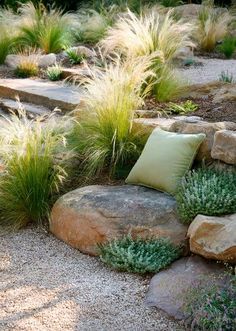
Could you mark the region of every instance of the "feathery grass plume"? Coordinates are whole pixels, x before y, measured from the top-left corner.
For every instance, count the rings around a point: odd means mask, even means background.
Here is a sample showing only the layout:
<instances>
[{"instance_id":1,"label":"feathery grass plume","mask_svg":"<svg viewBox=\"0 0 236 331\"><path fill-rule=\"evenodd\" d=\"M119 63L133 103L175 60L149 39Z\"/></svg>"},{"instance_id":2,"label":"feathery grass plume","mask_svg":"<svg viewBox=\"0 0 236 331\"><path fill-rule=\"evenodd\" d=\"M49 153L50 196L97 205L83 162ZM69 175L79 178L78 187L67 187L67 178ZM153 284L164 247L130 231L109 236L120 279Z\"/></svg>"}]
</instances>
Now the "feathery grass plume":
<instances>
[{"instance_id":1,"label":"feathery grass plume","mask_svg":"<svg viewBox=\"0 0 236 331\"><path fill-rule=\"evenodd\" d=\"M181 249L170 242L170 240L166 238L153 239L144 239L140 238L134 239L129 235L120 239L114 240L104 244L99 245L100 253L100 257L103 262L114 269L142 274L149 273L153 273L157 272L171 264L175 260L179 258L181 254Z\"/></svg>"},{"instance_id":2,"label":"feathery grass plume","mask_svg":"<svg viewBox=\"0 0 236 331\"><path fill-rule=\"evenodd\" d=\"M78 18L76 14L68 13L64 14L61 10L54 8L48 10L41 4L36 6L31 2L21 5L18 12L19 16L19 35L17 39L17 44L40 48L46 53L56 53L70 46L73 40L73 32L78 24Z\"/></svg>"},{"instance_id":3,"label":"feathery grass plume","mask_svg":"<svg viewBox=\"0 0 236 331\"><path fill-rule=\"evenodd\" d=\"M185 23L181 20L179 21L175 21L172 15L172 11L169 11L164 17L155 12L150 12L139 17L130 11L128 10L127 14L119 19L114 26L109 29L105 38L101 41L101 45L105 52L108 53L115 51L129 57L149 55L157 51L160 57L156 59L159 64L160 59L164 62L170 62L178 51L183 47L193 46L190 36L192 31L192 25L189 23Z\"/></svg>"},{"instance_id":4,"label":"feathery grass plume","mask_svg":"<svg viewBox=\"0 0 236 331\"><path fill-rule=\"evenodd\" d=\"M150 66L157 76L151 80L153 84L153 93L159 101L167 101L177 96L182 89L182 85L175 75L171 67L171 62L175 56L182 47L193 46L190 36L193 26L189 23L185 23L181 20L177 21L173 18L171 10L164 17L156 12L150 12L139 17L132 12L128 11L127 15L119 19L115 25L108 30L106 38L101 41L101 46L106 53L111 53L115 51L126 56L127 59L134 57L140 57L149 55L153 56Z\"/></svg>"},{"instance_id":5,"label":"feathery grass plume","mask_svg":"<svg viewBox=\"0 0 236 331\"><path fill-rule=\"evenodd\" d=\"M233 18L231 14L228 11L222 12L222 9L214 8L214 3L211 1L205 3L199 13L196 24L196 38L201 49L207 52L211 52L215 49L217 42L221 41L227 34L229 25L232 22Z\"/></svg>"},{"instance_id":6,"label":"feathery grass plume","mask_svg":"<svg viewBox=\"0 0 236 331\"><path fill-rule=\"evenodd\" d=\"M1 123L0 140L0 157L4 170L0 175L0 225L10 229L18 229L30 222L43 222L48 216L54 195L59 189L66 177L66 162L68 155L65 146L65 138L60 129L54 127L49 119L47 123L42 123L42 118L38 118L36 122L29 120L23 110L19 110L19 116L12 114L11 118L4 118Z\"/></svg>"},{"instance_id":7,"label":"feathery grass plume","mask_svg":"<svg viewBox=\"0 0 236 331\"><path fill-rule=\"evenodd\" d=\"M31 51L30 48L28 51L24 51L19 54L20 58L19 62L15 70L15 74L17 77L24 78L30 77L37 76L39 72L38 61L38 55L35 51Z\"/></svg>"},{"instance_id":8,"label":"feathery grass plume","mask_svg":"<svg viewBox=\"0 0 236 331\"><path fill-rule=\"evenodd\" d=\"M149 92L150 85L145 90L143 86L152 73L149 68L150 58L144 57L140 59L134 59L124 63L118 57L114 63L106 64L105 69L94 69L92 78L87 78L85 82L86 93L83 100L86 106L84 112L79 111L79 122L74 131L73 137L74 143L82 158L85 172L89 178L107 168L112 176L118 168L128 164L133 164L140 154L147 139L147 131L142 127L132 125L135 112L142 104L144 96Z\"/></svg>"}]
</instances>

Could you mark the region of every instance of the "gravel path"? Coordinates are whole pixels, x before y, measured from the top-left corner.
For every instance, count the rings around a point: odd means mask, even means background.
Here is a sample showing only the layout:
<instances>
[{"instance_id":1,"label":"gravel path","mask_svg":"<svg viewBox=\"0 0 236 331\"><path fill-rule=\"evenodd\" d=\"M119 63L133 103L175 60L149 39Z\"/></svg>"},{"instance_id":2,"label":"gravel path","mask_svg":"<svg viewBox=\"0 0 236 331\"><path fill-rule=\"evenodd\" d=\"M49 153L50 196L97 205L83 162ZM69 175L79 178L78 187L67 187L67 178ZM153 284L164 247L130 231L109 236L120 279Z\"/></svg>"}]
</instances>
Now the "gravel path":
<instances>
[{"instance_id":1,"label":"gravel path","mask_svg":"<svg viewBox=\"0 0 236 331\"><path fill-rule=\"evenodd\" d=\"M98 259L84 255L62 243L52 236L45 233L41 229L27 228L15 234L0 236L0 330L29 331L109 331L127 330L134 331L172 331L183 330L178 324L167 319L162 312L145 307L143 302L149 279L134 275L114 272L106 268Z\"/></svg>"},{"instance_id":2,"label":"gravel path","mask_svg":"<svg viewBox=\"0 0 236 331\"><path fill-rule=\"evenodd\" d=\"M220 75L222 71L229 72L229 74L233 74L235 81L236 79L236 60L209 59L198 57L196 57L196 61L199 61L204 65L200 66L193 66L178 70L182 75L182 77L188 81L192 84L200 84L218 80Z\"/></svg>"}]
</instances>

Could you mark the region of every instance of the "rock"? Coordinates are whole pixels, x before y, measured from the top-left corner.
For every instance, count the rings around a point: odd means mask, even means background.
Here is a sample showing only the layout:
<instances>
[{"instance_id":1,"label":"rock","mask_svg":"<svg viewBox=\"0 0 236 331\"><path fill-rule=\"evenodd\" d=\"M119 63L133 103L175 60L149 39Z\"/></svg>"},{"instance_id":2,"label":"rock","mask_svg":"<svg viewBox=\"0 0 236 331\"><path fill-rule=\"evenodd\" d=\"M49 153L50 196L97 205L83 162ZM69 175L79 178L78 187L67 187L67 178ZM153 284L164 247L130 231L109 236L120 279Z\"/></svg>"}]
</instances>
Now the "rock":
<instances>
[{"instance_id":1,"label":"rock","mask_svg":"<svg viewBox=\"0 0 236 331\"><path fill-rule=\"evenodd\" d=\"M202 161L204 158L207 162L211 160L211 151L213 144L215 132L221 130L229 130L236 131L236 123L232 122L221 122L211 123L203 121L198 121L195 123L188 122L184 121L177 121L171 125L169 130L173 132L186 133L205 133L206 135L206 139L201 145L199 149L198 153L195 160Z\"/></svg>"},{"instance_id":2,"label":"rock","mask_svg":"<svg viewBox=\"0 0 236 331\"><path fill-rule=\"evenodd\" d=\"M197 216L191 224L188 230L188 236L190 239L190 249L192 252L205 257L206 258L229 262L232 263L236 263L236 214L231 215L223 217L215 217L200 215Z\"/></svg>"},{"instance_id":3,"label":"rock","mask_svg":"<svg viewBox=\"0 0 236 331\"><path fill-rule=\"evenodd\" d=\"M57 60L56 55L53 53L49 53L51 54L41 55L39 56L38 63L39 67L44 68L46 68L55 64Z\"/></svg>"},{"instance_id":4,"label":"rock","mask_svg":"<svg viewBox=\"0 0 236 331\"><path fill-rule=\"evenodd\" d=\"M175 55L175 59L178 60L183 61L187 59L193 59L194 57L194 55L193 48L189 47L184 47L180 49Z\"/></svg>"},{"instance_id":5,"label":"rock","mask_svg":"<svg viewBox=\"0 0 236 331\"><path fill-rule=\"evenodd\" d=\"M173 243L178 244L185 241L186 227L179 222L176 213L176 202L174 198L166 194L154 190L139 186L124 185L122 186L101 186L97 185L77 189L62 196L55 204L52 210L50 224L50 229L53 234L73 247L79 249L81 252L93 255L98 255L97 246L98 243L103 243L112 239L121 237L129 233L133 236L152 237L169 237Z\"/></svg>"},{"instance_id":6,"label":"rock","mask_svg":"<svg viewBox=\"0 0 236 331\"><path fill-rule=\"evenodd\" d=\"M188 318L189 314L186 310L186 305L191 295L191 291L196 287L201 286L206 286L212 282L215 286L217 282L222 282L220 276L224 270L222 267L215 263L206 260L198 256L192 256L183 258L175 262L166 270L161 271L152 278L146 298L145 304L150 307L155 307L164 311L172 317L179 320Z\"/></svg>"},{"instance_id":7,"label":"rock","mask_svg":"<svg viewBox=\"0 0 236 331\"><path fill-rule=\"evenodd\" d=\"M86 77L91 77L91 70L90 72L89 68L83 67L79 68L62 68L62 78L65 79L73 79L77 82L84 79Z\"/></svg>"},{"instance_id":8,"label":"rock","mask_svg":"<svg viewBox=\"0 0 236 331\"><path fill-rule=\"evenodd\" d=\"M140 124L148 127L153 128L159 127L163 129L168 131L173 123L175 123L175 120L170 118L165 118L159 117L157 118L139 118L134 120L134 123ZM140 111L137 111L138 114L140 114Z\"/></svg>"},{"instance_id":9,"label":"rock","mask_svg":"<svg viewBox=\"0 0 236 331\"><path fill-rule=\"evenodd\" d=\"M213 146L212 148L211 155L213 159L217 159L229 164L236 165L236 131L225 130L221 130L216 132L214 138Z\"/></svg>"},{"instance_id":10,"label":"rock","mask_svg":"<svg viewBox=\"0 0 236 331\"><path fill-rule=\"evenodd\" d=\"M197 17L199 13L199 12L202 8L202 5L194 4L186 4L184 5L176 6L175 8L175 12L179 15L184 19L188 20L189 19L193 19Z\"/></svg>"},{"instance_id":11,"label":"rock","mask_svg":"<svg viewBox=\"0 0 236 331\"><path fill-rule=\"evenodd\" d=\"M32 59L32 61L36 62L40 68L45 68L52 65L56 63L56 55L52 53L50 54L43 55L37 54L32 54L28 56L24 55L11 54L7 55L5 62L6 65L15 70L22 60L27 59Z\"/></svg>"},{"instance_id":12,"label":"rock","mask_svg":"<svg viewBox=\"0 0 236 331\"><path fill-rule=\"evenodd\" d=\"M69 48L74 51L79 55L83 55L87 58L92 58L96 57L96 53L95 51L90 49L90 48L83 46L77 46ZM66 55L66 52L65 53Z\"/></svg>"}]
</instances>

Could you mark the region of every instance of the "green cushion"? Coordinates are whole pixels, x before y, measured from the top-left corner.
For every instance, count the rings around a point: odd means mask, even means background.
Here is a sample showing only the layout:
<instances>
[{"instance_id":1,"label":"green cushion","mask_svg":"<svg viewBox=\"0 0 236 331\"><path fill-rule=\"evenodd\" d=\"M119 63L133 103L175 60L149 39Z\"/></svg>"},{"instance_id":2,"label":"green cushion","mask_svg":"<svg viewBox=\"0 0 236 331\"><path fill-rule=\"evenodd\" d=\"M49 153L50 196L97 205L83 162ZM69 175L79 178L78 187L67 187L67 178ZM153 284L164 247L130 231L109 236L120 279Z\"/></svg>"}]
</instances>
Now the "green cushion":
<instances>
[{"instance_id":1,"label":"green cushion","mask_svg":"<svg viewBox=\"0 0 236 331\"><path fill-rule=\"evenodd\" d=\"M148 140L139 159L137 161L126 180L126 183L140 185L150 187L165 192L167 192L174 195L177 191L178 185L181 179L189 169L193 162L197 152L206 135L202 133L198 134L181 134L165 131L158 128L153 131Z\"/></svg>"}]
</instances>

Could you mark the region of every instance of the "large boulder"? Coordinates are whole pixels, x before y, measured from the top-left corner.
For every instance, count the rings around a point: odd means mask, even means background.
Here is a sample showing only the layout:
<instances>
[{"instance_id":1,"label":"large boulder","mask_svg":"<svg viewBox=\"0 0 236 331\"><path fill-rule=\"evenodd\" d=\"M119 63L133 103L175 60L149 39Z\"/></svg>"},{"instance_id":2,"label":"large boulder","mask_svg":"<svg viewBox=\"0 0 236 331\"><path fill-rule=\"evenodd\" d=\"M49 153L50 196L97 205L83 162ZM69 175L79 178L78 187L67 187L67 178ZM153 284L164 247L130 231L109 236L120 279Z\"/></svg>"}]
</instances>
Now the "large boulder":
<instances>
[{"instance_id":1,"label":"large boulder","mask_svg":"<svg viewBox=\"0 0 236 331\"><path fill-rule=\"evenodd\" d=\"M192 122L192 123L188 121L176 121L171 125L169 130L173 132L183 133L187 133L191 134L196 133L204 133L206 134L206 138L200 147L198 153L196 157L197 160L201 161L204 159L207 161L211 160L211 150L213 145L215 133L220 130L229 130L236 131L236 123L232 122L219 122L211 123L203 121Z\"/></svg>"},{"instance_id":2,"label":"large boulder","mask_svg":"<svg viewBox=\"0 0 236 331\"><path fill-rule=\"evenodd\" d=\"M216 286L216 282L222 282L221 275L224 270L223 268L215 263L206 260L198 256L192 256L183 258L175 262L166 270L161 271L152 278L146 298L145 302L148 307L155 307L164 311L173 318L181 320L187 318L189 314L186 308L187 302L191 297L192 290L198 286L204 287L209 285L209 283Z\"/></svg>"},{"instance_id":3,"label":"large boulder","mask_svg":"<svg viewBox=\"0 0 236 331\"><path fill-rule=\"evenodd\" d=\"M188 230L188 236L190 240L190 250L194 253L198 254L206 258L212 259L219 260L232 263L236 263L236 214L231 215L223 217L215 217L200 215L197 216L191 224Z\"/></svg>"},{"instance_id":4,"label":"large boulder","mask_svg":"<svg viewBox=\"0 0 236 331\"><path fill-rule=\"evenodd\" d=\"M217 159L229 164L236 165L236 131L224 130L222 130L215 133L213 145L211 153L211 155L213 159Z\"/></svg>"},{"instance_id":5,"label":"large boulder","mask_svg":"<svg viewBox=\"0 0 236 331\"><path fill-rule=\"evenodd\" d=\"M143 187L126 185L122 186L103 186L95 185L77 189L68 193L61 197L55 204L52 210L50 224L50 230L55 236L83 252L93 255L98 255L97 244L105 242L112 239L121 237L129 233L133 236L150 237L169 237L173 243L179 244L185 241L187 228L179 222L176 212L176 202L174 198L164 193Z\"/></svg>"}]
</instances>

